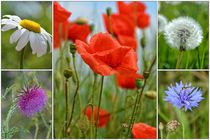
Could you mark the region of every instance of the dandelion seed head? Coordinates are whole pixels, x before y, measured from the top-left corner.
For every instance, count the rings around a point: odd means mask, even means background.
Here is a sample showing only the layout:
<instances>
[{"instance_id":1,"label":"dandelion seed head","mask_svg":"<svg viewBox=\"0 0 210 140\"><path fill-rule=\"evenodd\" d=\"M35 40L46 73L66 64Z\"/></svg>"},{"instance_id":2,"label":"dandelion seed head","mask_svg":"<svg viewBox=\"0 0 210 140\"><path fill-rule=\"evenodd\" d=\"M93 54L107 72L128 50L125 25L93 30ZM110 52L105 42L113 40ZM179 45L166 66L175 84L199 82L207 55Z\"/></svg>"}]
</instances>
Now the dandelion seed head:
<instances>
[{"instance_id":1,"label":"dandelion seed head","mask_svg":"<svg viewBox=\"0 0 210 140\"><path fill-rule=\"evenodd\" d=\"M163 32L168 22L165 16L159 14L158 17L158 32Z\"/></svg>"},{"instance_id":2,"label":"dandelion seed head","mask_svg":"<svg viewBox=\"0 0 210 140\"><path fill-rule=\"evenodd\" d=\"M21 93L20 98L19 96L17 104L19 109L22 114L28 117L31 117L37 113L42 111L47 102L47 96L45 90L42 88L34 86L21 90L23 91L19 92Z\"/></svg>"},{"instance_id":3,"label":"dandelion seed head","mask_svg":"<svg viewBox=\"0 0 210 140\"><path fill-rule=\"evenodd\" d=\"M164 32L165 38L170 47L179 49L180 50L190 50L195 48L199 46L202 41L203 37L202 33L203 34L201 26L193 19L188 17L180 17L178 18L173 20L166 25Z\"/></svg>"},{"instance_id":4,"label":"dandelion seed head","mask_svg":"<svg viewBox=\"0 0 210 140\"><path fill-rule=\"evenodd\" d=\"M204 99L202 96L202 92L199 87L194 87L190 84L192 83L187 84L183 84L181 80L180 83L176 83L174 87L172 84L167 88L169 89L165 91L166 95L164 99L164 100L168 102L174 106L178 107L180 109L184 108L186 110L184 111L191 110L192 112L192 108L194 108L198 107L200 101Z\"/></svg>"}]
</instances>

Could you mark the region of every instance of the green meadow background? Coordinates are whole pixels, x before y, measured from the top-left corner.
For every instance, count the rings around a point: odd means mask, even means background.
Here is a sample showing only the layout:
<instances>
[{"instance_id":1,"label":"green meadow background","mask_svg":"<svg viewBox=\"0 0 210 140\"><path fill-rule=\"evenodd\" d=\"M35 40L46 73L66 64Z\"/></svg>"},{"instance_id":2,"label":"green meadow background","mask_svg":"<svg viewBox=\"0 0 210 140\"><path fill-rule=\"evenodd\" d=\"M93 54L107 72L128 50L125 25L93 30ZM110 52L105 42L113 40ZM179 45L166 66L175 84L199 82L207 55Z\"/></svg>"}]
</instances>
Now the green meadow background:
<instances>
[{"instance_id":1,"label":"green meadow background","mask_svg":"<svg viewBox=\"0 0 210 140\"><path fill-rule=\"evenodd\" d=\"M199 55L200 59L198 59L198 57L196 49L192 50L186 51L183 53L183 57L181 63L180 68L185 69L208 69L209 65L209 41L209 19L208 2L193 2L187 1L189 2L180 2L176 4L171 2L160 2L160 8L158 13L163 15L170 21L176 18L183 16L187 16L192 18L198 22L201 26L203 31L203 38L202 42L198 48L199 50ZM172 69L176 67L176 64L178 56L179 51L177 49L171 48L169 46L164 38L164 37L163 33L159 33L158 38L158 56L159 66L157 66L161 69ZM199 64L199 60L200 62L200 67Z\"/></svg>"}]
</instances>

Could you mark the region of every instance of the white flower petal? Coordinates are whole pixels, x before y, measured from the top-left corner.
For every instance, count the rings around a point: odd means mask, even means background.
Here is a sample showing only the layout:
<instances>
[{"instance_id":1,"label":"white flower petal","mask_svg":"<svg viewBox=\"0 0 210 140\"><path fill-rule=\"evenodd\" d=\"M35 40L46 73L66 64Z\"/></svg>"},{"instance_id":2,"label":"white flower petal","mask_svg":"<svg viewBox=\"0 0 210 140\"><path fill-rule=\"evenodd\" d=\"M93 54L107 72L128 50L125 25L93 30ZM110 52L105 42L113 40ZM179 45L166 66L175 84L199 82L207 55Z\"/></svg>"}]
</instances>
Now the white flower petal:
<instances>
[{"instance_id":1,"label":"white flower petal","mask_svg":"<svg viewBox=\"0 0 210 140\"><path fill-rule=\"evenodd\" d=\"M32 50L32 54L35 54L37 49L35 49L39 46L36 44L38 44L37 40L38 41L36 38L36 33L30 32L29 39L30 41L30 45Z\"/></svg>"},{"instance_id":2,"label":"white flower petal","mask_svg":"<svg viewBox=\"0 0 210 140\"><path fill-rule=\"evenodd\" d=\"M37 34L37 38L39 39L38 43L39 41L39 47L37 49L37 57L41 57L43 55L47 53L47 44L43 36Z\"/></svg>"},{"instance_id":3,"label":"white flower petal","mask_svg":"<svg viewBox=\"0 0 210 140\"><path fill-rule=\"evenodd\" d=\"M43 29L42 28L42 32L41 32L43 36L44 34L44 36L48 42L48 43L50 47L50 53L52 50L52 42L51 35L48 33Z\"/></svg>"},{"instance_id":4,"label":"white flower petal","mask_svg":"<svg viewBox=\"0 0 210 140\"><path fill-rule=\"evenodd\" d=\"M20 17L13 15L5 15L2 17L6 17L11 19L19 23L21 21Z\"/></svg>"},{"instance_id":5,"label":"white flower petal","mask_svg":"<svg viewBox=\"0 0 210 140\"><path fill-rule=\"evenodd\" d=\"M11 44L17 41L20 37L25 31L25 29L19 29L15 31L10 37L10 42Z\"/></svg>"},{"instance_id":6,"label":"white flower petal","mask_svg":"<svg viewBox=\"0 0 210 140\"><path fill-rule=\"evenodd\" d=\"M16 47L16 50L19 51L23 48L24 48L24 46L28 43L29 39L29 33L30 33L27 29L21 36Z\"/></svg>"},{"instance_id":7,"label":"white flower petal","mask_svg":"<svg viewBox=\"0 0 210 140\"><path fill-rule=\"evenodd\" d=\"M16 28L18 26L11 24L7 24L2 27L2 31L6 31Z\"/></svg>"}]
</instances>

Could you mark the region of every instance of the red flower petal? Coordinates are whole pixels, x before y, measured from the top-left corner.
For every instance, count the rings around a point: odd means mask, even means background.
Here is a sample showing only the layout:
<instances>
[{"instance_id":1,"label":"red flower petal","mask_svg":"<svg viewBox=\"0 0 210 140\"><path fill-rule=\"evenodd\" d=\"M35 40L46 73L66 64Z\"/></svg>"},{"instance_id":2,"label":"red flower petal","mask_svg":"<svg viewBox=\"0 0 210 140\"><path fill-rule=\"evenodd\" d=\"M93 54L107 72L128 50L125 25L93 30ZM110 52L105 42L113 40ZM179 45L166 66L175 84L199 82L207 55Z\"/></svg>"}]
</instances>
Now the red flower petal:
<instances>
[{"instance_id":1,"label":"red flower petal","mask_svg":"<svg viewBox=\"0 0 210 140\"><path fill-rule=\"evenodd\" d=\"M135 72L138 70L137 65L137 56L136 52L132 49L128 47L122 46L110 35L107 33L101 33L94 35L91 39L89 45L79 40L76 40L76 45L78 52L81 56L85 62L85 63L89 65L92 70L96 73L100 74L104 76L110 75L116 73L126 73Z\"/></svg>"},{"instance_id":2,"label":"red flower petal","mask_svg":"<svg viewBox=\"0 0 210 140\"><path fill-rule=\"evenodd\" d=\"M101 108L100 107L99 114L99 118L98 125L99 129L100 127L104 127L107 123L108 125L108 123L110 119L110 113L107 111ZM89 121L91 121L92 113L92 109L89 105L86 109L86 113L85 114L88 118ZM98 112L98 108L96 107L93 108L94 112L94 120L95 122L94 122L96 126L96 122Z\"/></svg>"},{"instance_id":3,"label":"red flower petal","mask_svg":"<svg viewBox=\"0 0 210 140\"><path fill-rule=\"evenodd\" d=\"M67 21L68 17L69 18L71 14L72 13L68 11L59 5L60 4L56 2L52 3L54 4L54 20L53 18L54 26L53 36L54 42L54 48L58 48L60 47L60 43L62 38L62 23L66 21Z\"/></svg>"},{"instance_id":4,"label":"red flower petal","mask_svg":"<svg viewBox=\"0 0 210 140\"><path fill-rule=\"evenodd\" d=\"M157 135L156 137L156 128L143 123L136 123L138 124L134 124L133 127L132 132L134 140L135 139L156 139Z\"/></svg>"},{"instance_id":5,"label":"red flower petal","mask_svg":"<svg viewBox=\"0 0 210 140\"><path fill-rule=\"evenodd\" d=\"M134 37L135 30L135 26L133 22L129 17L125 15L113 14L110 16L111 25L109 25L108 19L107 15L103 14L104 23L105 23L106 29L110 34L111 30L110 27L111 26L113 34L117 36L120 35L125 35L129 36Z\"/></svg>"},{"instance_id":6,"label":"red flower petal","mask_svg":"<svg viewBox=\"0 0 210 140\"><path fill-rule=\"evenodd\" d=\"M137 22L138 28L139 26L142 30L143 29L149 26L150 24L150 16L148 14L144 13L140 13L139 15L138 13Z\"/></svg>"},{"instance_id":7,"label":"red flower petal","mask_svg":"<svg viewBox=\"0 0 210 140\"><path fill-rule=\"evenodd\" d=\"M135 38L133 37L122 35L118 35L117 38L120 44L124 46L128 46L134 49L135 51L137 48L137 43Z\"/></svg>"},{"instance_id":8,"label":"red flower petal","mask_svg":"<svg viewBox=\"0 0 210 140\"><path fill-rule=\"evenodd\" d=\"M138 74L134 73L132 74L117 74L116 77L118 86L123 87L121 88L132 89L136 88L135 81L137 78L141 78L142 79L144 78L143 75Z\"/></svg>"}]
</instances>

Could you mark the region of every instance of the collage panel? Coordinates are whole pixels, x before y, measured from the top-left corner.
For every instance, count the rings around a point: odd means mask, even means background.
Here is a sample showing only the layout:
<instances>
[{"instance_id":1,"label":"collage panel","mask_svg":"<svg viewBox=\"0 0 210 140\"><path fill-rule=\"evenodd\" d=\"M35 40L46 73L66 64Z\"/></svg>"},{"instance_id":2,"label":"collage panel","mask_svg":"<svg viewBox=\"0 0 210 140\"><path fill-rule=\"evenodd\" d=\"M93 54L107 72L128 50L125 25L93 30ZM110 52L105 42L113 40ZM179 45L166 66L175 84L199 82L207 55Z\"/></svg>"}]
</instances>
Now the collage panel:
<instances>
[{"instance_id":1,"label":"collage panel","mask_svg":"<svg viewBox=\"0 0 210 140\"><path fill-rule=\"evenodd\" d=\"M52 2L48 1L49 2L39 1L1 1L1 26L2 24L1 32L2 30L1 39L1 68L4 69L52 69L52 56L51 52L52 42Z\"/></svg>"},{"instance_id":2,"label":"collage panel","mask_svg":"<svg viewBox=\"0 0 210 140\"><path fill-rule=\"evenodd\" d=\"M51 139L52 137L52 77L52 72L44 72L40 71L35 72L29 71L22 72L12 71L4 71L0 74L2 75L1 84L2 82L1 97L1 138L4 139Z\"/></svg>"},{"instance_id":3,"label":"collage panel","mask_svg":"<svg viewBox=\"0 0 210 140\"><path fill-rule=\"evenodd\" d=\"M210 2L206 1L163 1L158 2L159 7L158 14L158 44L159 48L158 53L158 61L159 59L158 65L159 69L209 69L209 3Z\"/></svg>"},{"instance_id":4,"label":"collage panel","mask_svg":"<svg viewBox=\"0 0 210 140\"><path fill-rule=\"evenodd\" d=\"M159 79L158 80L158 121L159 127L158 134L158 138L165 139L209 139L209 71L172 71L168 72L164 71L159 71L158 74ZM163 76L165 78L159 78Z\"/></svg>"},{"instance_id":5,"label":"collage panel","mask_svg":"<svg viewBox=\"0 0 210 140\"><path fill-rule=\"evenodd\" d=\"M73 139L85 139L90 138L101 139L140 138L144 139L149 138L155 139L157 137L156 126L156 45L157 13L157 6L156 2L118 2L114 1L110 2L105 1L91 2L54 2L54 57L53 59L54 65L54 139L60 139L64 138Z\"/></svg>"}]
</instances>

